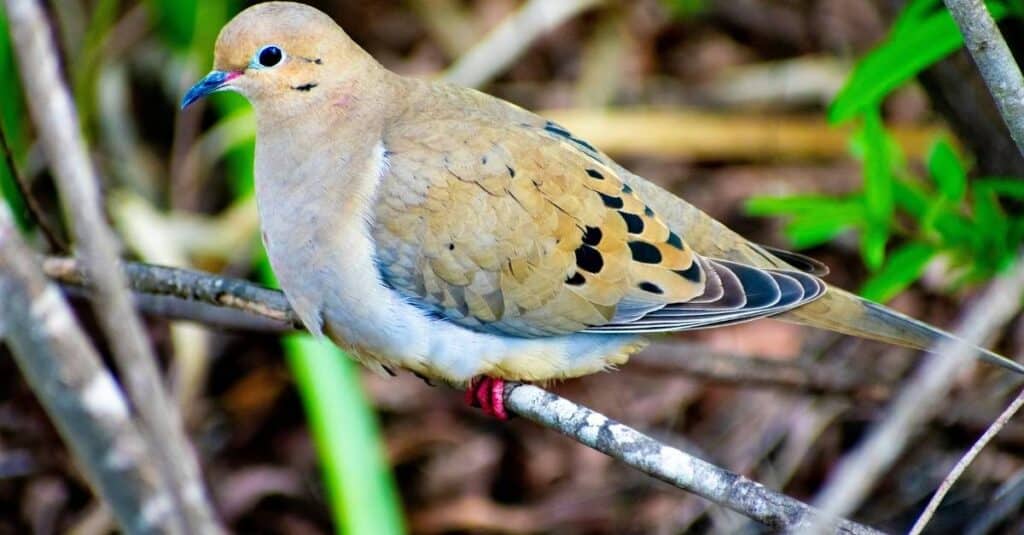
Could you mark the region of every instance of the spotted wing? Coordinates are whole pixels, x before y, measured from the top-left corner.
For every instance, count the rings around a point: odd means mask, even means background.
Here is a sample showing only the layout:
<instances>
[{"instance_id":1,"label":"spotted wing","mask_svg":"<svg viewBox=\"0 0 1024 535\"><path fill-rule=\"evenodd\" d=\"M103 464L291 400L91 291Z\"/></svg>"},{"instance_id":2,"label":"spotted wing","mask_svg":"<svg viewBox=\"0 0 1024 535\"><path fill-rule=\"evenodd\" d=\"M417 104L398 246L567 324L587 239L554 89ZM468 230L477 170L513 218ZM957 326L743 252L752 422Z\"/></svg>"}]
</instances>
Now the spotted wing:
<instances>
[{"instance_id":1,"label":"spotted wing","mask_svg":"<svg viewBox=\"0 0 1024 535\"><path fill-rule=\"evenodd\" d=\"M518 336L545 336L578 332L646 332L697 328L751 319L788 309L820 294L824 285L808 274L765 270L700 257L624 182L593 147L552 123L500 123L468 117L398 124L386 134L387 168L379 189L374 230L380 273L384 282L429 313L472 329Z\"/></svg>"}]
</instances>

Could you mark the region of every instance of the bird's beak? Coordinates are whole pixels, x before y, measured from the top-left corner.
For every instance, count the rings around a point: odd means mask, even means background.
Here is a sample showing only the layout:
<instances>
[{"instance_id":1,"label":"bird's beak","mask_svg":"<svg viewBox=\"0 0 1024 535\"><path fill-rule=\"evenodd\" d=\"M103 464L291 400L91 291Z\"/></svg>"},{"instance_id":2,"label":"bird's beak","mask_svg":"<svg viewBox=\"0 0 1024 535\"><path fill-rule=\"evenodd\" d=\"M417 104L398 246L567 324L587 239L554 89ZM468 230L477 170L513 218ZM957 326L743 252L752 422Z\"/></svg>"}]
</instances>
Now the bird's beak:
<instances>
[{"instance_id":1,"label":"bird's beak","mask_svg":"<svg viewBox=\"0 0 1024 535\"><path fill-rule=\"evenodd\" d=\"M197 100L212 93L225 89L230 81L242 74L238 72L228 72L216 70L212 71L190 88L183 98L181 104L182 111Z\"/></svg>"}]
</instances>

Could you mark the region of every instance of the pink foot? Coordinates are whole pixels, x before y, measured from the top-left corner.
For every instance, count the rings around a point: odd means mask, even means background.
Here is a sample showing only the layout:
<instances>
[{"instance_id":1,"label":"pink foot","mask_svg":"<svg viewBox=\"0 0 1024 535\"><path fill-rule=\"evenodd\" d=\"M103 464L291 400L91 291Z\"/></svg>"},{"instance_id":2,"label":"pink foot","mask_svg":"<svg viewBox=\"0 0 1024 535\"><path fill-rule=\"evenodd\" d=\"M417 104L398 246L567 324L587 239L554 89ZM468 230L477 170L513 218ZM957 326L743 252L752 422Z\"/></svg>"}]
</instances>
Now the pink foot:
<instances>
[{"instance_id":1,"label":"pink foot","mask_svg":"<svg viewBox=\"0 0 1024 535\"><path fill-rule=\"evenodd\" d=\"M505 383L502 379L486 377L479 377L471 380L465 392L465 402L472 407L479 408L486 414L500 420L507 420L509 416L504 406L504 395Z\"/></svg>"}]
</instances>

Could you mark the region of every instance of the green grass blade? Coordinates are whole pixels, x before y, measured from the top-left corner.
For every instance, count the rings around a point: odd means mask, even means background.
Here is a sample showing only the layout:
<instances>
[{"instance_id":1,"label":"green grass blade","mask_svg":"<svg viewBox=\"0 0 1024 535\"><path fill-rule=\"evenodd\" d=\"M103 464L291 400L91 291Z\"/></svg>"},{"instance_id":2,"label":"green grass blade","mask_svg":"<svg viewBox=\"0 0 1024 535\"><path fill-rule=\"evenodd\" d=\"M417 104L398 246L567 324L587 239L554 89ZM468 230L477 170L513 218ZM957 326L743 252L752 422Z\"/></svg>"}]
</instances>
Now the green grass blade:
<instances>
[{"instance_id":1,"label":"green grass blade","mask_svg":"<svg viewBox=\"0 0 1024 535\"><path fill-rule=\"evenodd\" d=\"M927 164L929 173L934 180L939 190L946 199L959 202L965 197L967 183L967 175L966 170L953 148L948 142L941 140L933 145L927 158Z\"/></svg>"},{"instance_id":2,"label":"green grass blade","mask_svg":"<svg viewBox=\"0 0 1024 535\"><path fill-rule=\"evenodd\" d=\"M338 532L356 535L363 534L397 535L405 531L398 498L389 467L385 459L375 414L366 401L359 378L358 364L326 340L318 340L308 335L289 335L283 341L289 366L301 396L322 466L329 500Z\"/></svg>"},{"instance_id":3,"label":"green grass blade","mask_svg":"<svg viewBox=\"0 0 1024 535\"><path fill-rule=\"evenodd\" d=\"M920 243L910 243L894 251L884 266L870 277L859 293L865 298L884 303L898 294L919 278L930 261L934 258L937 253L935 249L928 245Z\"/></svg>"}]
</instances>

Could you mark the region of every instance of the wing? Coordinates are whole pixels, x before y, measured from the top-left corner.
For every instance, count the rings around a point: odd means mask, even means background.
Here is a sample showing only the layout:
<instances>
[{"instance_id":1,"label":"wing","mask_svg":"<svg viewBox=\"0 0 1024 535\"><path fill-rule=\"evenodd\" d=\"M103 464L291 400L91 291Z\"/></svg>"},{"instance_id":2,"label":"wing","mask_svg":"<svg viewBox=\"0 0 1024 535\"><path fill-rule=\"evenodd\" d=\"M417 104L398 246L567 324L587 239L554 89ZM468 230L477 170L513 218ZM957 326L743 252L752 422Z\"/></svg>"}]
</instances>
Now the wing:
<instances>
[{"instance_id":1,"label":"wing","mask_svg":"<svg viewBox=\"0 0 1024 535\"><path fill-rule=\"evenodd\" d=\"M699 328L743 321L788 310L820 295L825 285L808 273L768 270L700 257L686 243L680 229L671 229L616 173L593 147L556 125L544 122L505 122L470 116L397 124L385 133L387 167L379 188L373 228L381 279L411 302L437 316L475 330L521 336L546 336L578 332L649 332Z\"/></svg>"}]
</instances>

